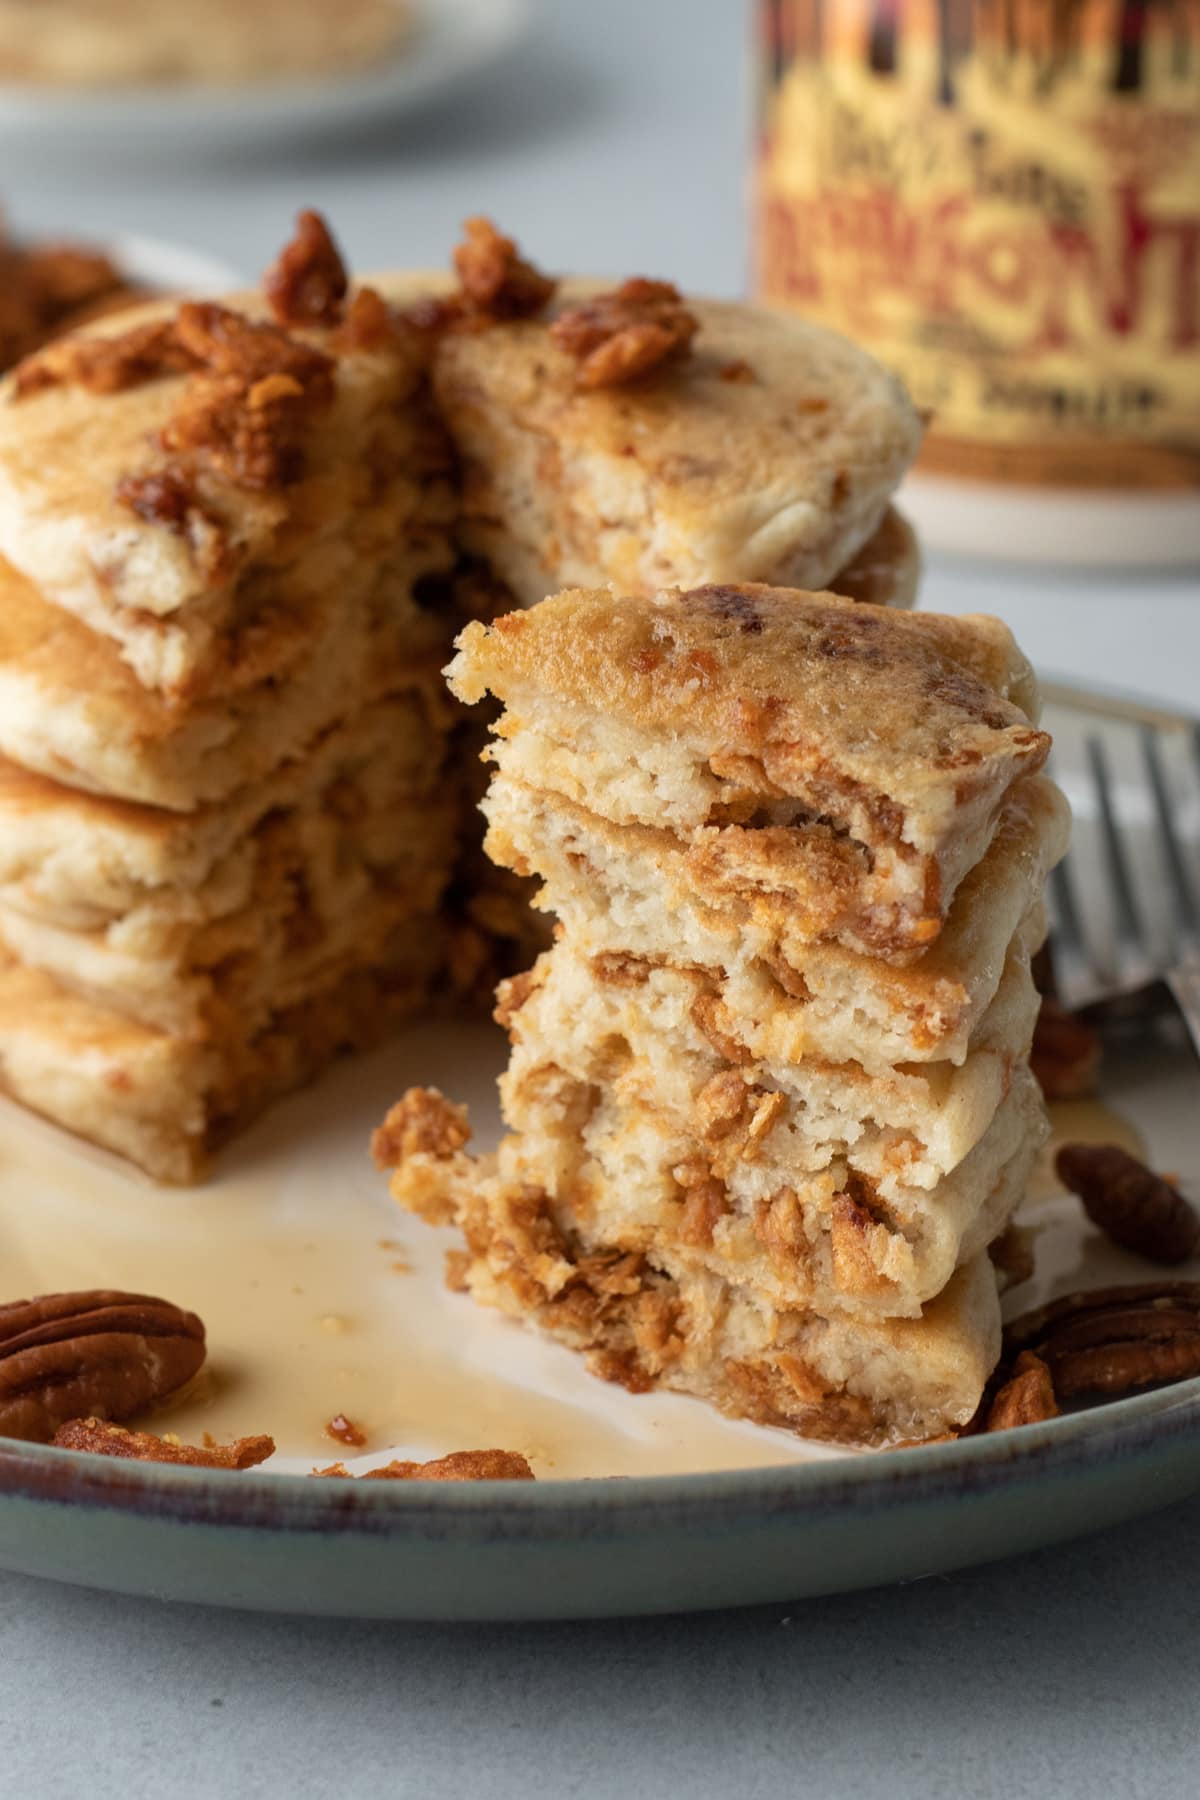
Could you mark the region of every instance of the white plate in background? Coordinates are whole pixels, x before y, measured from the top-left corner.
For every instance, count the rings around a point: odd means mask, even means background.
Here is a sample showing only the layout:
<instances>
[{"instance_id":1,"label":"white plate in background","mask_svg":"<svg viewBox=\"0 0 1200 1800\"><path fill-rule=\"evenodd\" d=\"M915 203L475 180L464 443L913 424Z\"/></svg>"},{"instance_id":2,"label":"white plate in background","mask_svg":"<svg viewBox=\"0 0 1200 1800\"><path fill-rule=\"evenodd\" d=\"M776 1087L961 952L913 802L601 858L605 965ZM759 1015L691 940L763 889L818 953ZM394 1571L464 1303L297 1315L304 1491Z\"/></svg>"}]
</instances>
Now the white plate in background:
<instances>
[{"instance_id":1,"label":"white plate in background","mask_svg":"<svg viewBox=\"0 0 1200 1800\"><path fill-rule=\"evenodd\" d=\"M220 259L188 246L135 233L123 233L98 246L134 283L167 292L209 296L225 293L246 285L237 270Z\"/></svg>"},{"instance_id":2,"label":"white plate in background","mask_svg":"<svg viewBox=\"0 0 1200 1800\"><path fill-rule=\"evenodd\" d=\"M413 26L392 55L370 69L318 79L220 88L177 84L99 90L0 83L0 144L73 152L107 149L169 155L173 150L232 149L297 140L363 126L415 107L489 65L518 39L530 20L528 0L412 0Z\"/></svg>"}]
</instances>

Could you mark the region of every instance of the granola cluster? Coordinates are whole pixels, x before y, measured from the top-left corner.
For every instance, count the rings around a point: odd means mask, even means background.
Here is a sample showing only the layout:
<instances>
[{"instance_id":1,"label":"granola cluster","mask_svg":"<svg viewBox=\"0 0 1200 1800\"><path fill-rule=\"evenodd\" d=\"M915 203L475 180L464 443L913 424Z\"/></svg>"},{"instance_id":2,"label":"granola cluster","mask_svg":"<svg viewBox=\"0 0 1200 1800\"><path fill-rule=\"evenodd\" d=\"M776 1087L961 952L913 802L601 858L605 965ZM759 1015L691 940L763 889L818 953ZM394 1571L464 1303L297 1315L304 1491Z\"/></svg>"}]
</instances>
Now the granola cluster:
<instances>
[{"instance_id":1,"label":"granola cluster","mask_svg":"<svg viewBox=\"0 0 1200 1800\"><path fill-rule=\"evenodd\" d=\"M95 1417L75 1419L61 1426L52 1441L56 1448L133 1461L241 1472L262 1464L275 1453L275 1441L267 1434L239 1438L227 1445L219 1445L206 1434L202 1446L184 1444L173 1435L130 1430ZM426 1462L396 1460L355 1477L341 1462L311 1471L315 1477L374 1480L428 1480L446 1482L490 1480L535 1480L534 1472L523 1454L499 1449L458 1451Z\"/></svg>"},{"instance_id":2,"label":"granola cluster","mask_svg":"<svg viewBox=\"0 0 1200 1800\"><path fill-rule=\"evenodd\" d=\"M536 1479L527 1459L519 1453L496 1449L455 1452L424 1463L397 1459L383 1466L365 1472L357 1479L370 1480L432 1480L436 1481L531 1480ZM355 1479L342 1462L312 1471L315 1476L323 1478Z\"/></svg>"},{"instance_id":3,"label":"granola cluster","mask_svg":"<svg viewBox=\"0 0 1200 1800\"><path fill-rule=\"evenodd\" d=\"M275 1452L275 1442L270 1436L260 1435L240 1438L225 1447L209 1442L203 1446L186 1445L171 1437L127 1429L94 1417L70 1421L60 1427L53 1440L54 1447L130 1460L242 1471L262 1463Z\"/></svg>"}]
</instances>

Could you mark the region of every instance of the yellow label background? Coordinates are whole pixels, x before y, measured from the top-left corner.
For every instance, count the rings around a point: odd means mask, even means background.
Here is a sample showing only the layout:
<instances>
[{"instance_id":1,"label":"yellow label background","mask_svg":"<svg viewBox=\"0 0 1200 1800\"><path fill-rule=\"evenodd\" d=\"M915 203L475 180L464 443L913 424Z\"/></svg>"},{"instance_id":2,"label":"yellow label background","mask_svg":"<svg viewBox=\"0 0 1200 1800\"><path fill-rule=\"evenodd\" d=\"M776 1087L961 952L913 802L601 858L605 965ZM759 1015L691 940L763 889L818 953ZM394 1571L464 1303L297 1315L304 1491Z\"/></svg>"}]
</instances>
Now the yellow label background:
<instances>
[{"instance_id":1,"label":"yellow label background","mask_svg":"<svg viewBox=\"0 0 1200 1800\"><path fill-rule=\"evenodd\" d=\"M933 419L924 463L976 475L1060 483L1180 487L1200 481L1200 0L1124 0L944 0L946 15L930 0L779 0L763 8L766 81L759 189L758 266L760 294L854 336L897 369Z\"/></svg>"}]
</instances>

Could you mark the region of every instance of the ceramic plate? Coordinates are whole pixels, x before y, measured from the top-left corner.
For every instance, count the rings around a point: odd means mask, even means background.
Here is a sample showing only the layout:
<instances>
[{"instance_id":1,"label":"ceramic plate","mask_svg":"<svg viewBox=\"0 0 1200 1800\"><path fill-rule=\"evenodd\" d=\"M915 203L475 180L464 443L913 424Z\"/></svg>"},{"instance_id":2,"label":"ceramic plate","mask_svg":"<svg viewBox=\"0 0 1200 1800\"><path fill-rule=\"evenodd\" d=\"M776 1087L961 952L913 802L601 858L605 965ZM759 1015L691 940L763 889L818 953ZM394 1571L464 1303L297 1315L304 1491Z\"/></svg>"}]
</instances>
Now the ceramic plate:
<instances>
[{"instance_id":1,"label":"ceramic plate","mask_svg":"<svg viewBox=\"0 0 1200 1800\"><path fill-rule=\"evenodd\" d=\"M785 1599L926 1575L1054 1542L1164 1505L1200 1486L1200 1380L1017 1431L882 1455L835 1451L721 1417L682 1396L635 1396L591 1378L574 1355L444 1289L439 1265L450 1237L395 1212L365 1150L371 1128L410 1082L432 1083L470 1103L481 1144L498 1129L493 1085L505 1044L491 1026L417 1028L382 1053L337 1067L317 1088L278 1107L232 1149L204 1188L162 1191L9 1107L0 1143L0 1256L5 1296L105 1285L159 1293L200 1313L209 1328L210 1369L202 1384L157 1423L190 1440L271 1431L280 1452L266 1468L242 1475L129 1464L0 1441L0 1566L105 1588L258 1609L417 1619L558 1617L663 1611ZM1057 1134L1142 1144L1155 1165L1200 1178L1195 1060L1179 1048L1142 1045L1107 1060L1104 1104L1058 1108ZM1036 1233L1037 1275L1007 1297L1010 1314L1077 1286L1150 1279L1146 1266L1106 1245L1044 1169L1024 1213ZM397 1454L421 1457L486 1445L522 1450L536 1467L537 1484L415 1485L311 1480L309 1470L340 1457L359 1470ZM338 1413L354 1419L369 1441L353 1453L324 1432Z\"/></svg>"},{"instance_id":2,"label":"ceramic plate","mask_svg":"<svg viewBox=\"0 0 1200 1800\"><path fill-rule=\"evenodd\" d=\"M144 87L98 91L34 89L13 84L0 86L0 144L52 147L56 153L105 147L121 151L168 152L218 146L225 150L306 140L321 134L359 128L424 103L487 66L517 41L529 20L528 0L413 0L414 28L396 55L368 71L326 79L229 88Z\"/></svg>"}]
</instances>

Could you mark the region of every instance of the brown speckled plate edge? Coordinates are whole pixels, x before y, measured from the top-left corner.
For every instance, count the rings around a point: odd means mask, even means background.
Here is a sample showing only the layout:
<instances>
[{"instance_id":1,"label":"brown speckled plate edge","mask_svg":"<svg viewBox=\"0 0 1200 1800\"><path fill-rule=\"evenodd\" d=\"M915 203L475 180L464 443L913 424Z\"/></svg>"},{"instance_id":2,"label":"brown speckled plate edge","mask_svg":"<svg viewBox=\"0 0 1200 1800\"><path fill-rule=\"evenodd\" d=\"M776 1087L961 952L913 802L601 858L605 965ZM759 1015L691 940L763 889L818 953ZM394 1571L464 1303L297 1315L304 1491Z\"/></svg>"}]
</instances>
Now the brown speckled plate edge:
<instances>
[{"instance_id":1,"label":"brown speckled plate edge","mask_svg":"<svg viewBox=\"0 0 1200 1800\"><path fill-rule=\"evenodd\" d=\"M1044 1546L1149 1512L1200 1488L1200 1378L1039 1425L922 1448L711 1474L527 1483L353 1483L131 1463L0 1439L0 1567L110 1590L271 1611L419 1620L553 1618L653 1613L786 1600L934 1574Z\"/></svg>"}]
</instances>

